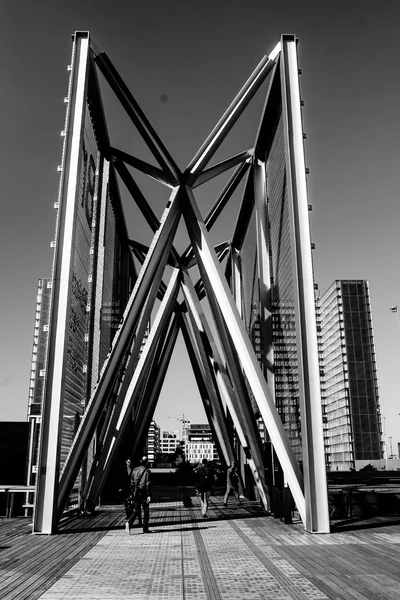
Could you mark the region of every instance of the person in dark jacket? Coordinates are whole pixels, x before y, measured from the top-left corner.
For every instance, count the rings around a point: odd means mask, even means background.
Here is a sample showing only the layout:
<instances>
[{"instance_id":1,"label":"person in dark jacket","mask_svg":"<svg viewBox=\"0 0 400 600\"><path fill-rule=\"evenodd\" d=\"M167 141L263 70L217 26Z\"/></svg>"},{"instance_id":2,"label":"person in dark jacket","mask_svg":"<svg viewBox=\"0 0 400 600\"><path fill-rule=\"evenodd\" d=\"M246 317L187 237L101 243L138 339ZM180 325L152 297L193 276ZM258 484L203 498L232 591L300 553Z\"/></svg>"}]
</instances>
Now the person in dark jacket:
<instances>
[{"instance_id":1,"label":"person in dark jacket","mask_svg":"<svg viewBox=\"0 0 400 600\"><path fill-rule=\"evenodd\" d=\"M242 504L239 493L239 478L237 470L237 462L233 461L227 471L226 492L224 498L224 505L227 506L228 498L232 492L238 502L238 506Z\"/></svg>"},{"instance_id":2,"label":"person in dark jacket","mask_svg":"<svg viewBox=\"0 0 400 600\"><path fill-rule=\"evenodd\" d=\"M151 473L148 467L148 458L144 455L139 463L141 464L133 469L131 475L131 493L134 503L134 509L131 515L124 525L128 534L137 516L140 527L142 510L143 508L143 533L151 533L149 529L149 508L151 500Z\"/></svg>"},{"instance_id":3,"label":"person in dark jacket","mask_svg":"<svg viewBox=\"0 0 400 600\"><path fill-rule=\"evenodd\" d=\"M131 491L131 477L133 468L131 459L127 458L125 462L127 475L126 479L126 483L120 491L123 495L124 499L125 510L126 516L126 521L128 521L133 514L134 508L134 504ZM139 525L142 526L142 519L140 514L139 519Z\"/></svg>"},{"instance_id":4,"label":"person in dark jacket","mask_svg":"<svg viewBox=\"0 0 400 600\"><path fill-rule=\"evenodd\" d=\"M213 473L211 469L207 459L204 458L202 461L194 471L195 486L201 501L201 510L203 518L207 518L208 502L210 496L214 481L213 480Z\"/></svg>"}]
</instances>

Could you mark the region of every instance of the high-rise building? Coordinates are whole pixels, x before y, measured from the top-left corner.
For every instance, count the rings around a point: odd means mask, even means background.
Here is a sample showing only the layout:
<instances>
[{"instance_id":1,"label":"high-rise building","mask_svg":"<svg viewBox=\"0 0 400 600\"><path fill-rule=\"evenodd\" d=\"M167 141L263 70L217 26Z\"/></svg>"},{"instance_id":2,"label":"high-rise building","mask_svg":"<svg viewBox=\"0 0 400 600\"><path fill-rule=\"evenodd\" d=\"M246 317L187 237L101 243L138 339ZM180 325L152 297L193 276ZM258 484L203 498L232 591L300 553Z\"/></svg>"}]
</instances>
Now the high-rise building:
<instances>
[{"instance_id":1,"label":"high-rise building","mask_svg":"<svg viewBox=\"0 0 400 600\"><path fill-rule=\"evenodd\" d=\"M321 380L326 459L328 470L343 470L356 469L366 462L383 458L383 450L378 383L369 288L367 280L336 280L319 299Z\"/></svg>"}]
</instances>

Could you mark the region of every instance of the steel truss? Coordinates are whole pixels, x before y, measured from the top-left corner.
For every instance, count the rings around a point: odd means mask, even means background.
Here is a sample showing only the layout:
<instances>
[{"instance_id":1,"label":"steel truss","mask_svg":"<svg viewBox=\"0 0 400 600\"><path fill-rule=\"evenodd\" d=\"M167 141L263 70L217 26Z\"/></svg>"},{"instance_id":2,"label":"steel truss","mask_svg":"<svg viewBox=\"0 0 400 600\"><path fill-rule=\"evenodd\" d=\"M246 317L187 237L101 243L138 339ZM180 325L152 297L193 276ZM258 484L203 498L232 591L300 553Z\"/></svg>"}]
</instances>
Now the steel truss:
<instances>
[{"instance_id":1,"label":"steel truss","mask_svg":"<svg viewBox=\"0 0 400 600\"><path fill-rule=\"evenodd\" d=\"M102 435L98 437L95 458L86 481L84 500L88 507L94 506L110 469L127 422L134 419L134 450L139 449L152 419L179 330L183 335L205 410L221 455L227 464L236 457L226 422L232 420L264 508L271 507L266 483L260 439L249 398L246 380L265 424L306 530L321 533L329 532L312 270L296 47L297 41L293 35L284 35L271 54L263 58L184 171L179 169L107 56L96 52L87 32L75 32L69 101L63 182L53 279L54 283L42 423L39 469L34 516L34 533L51 533L55 531L106 406L109 407ZM70 286L72 243L79 169L78 158L88 80L97 70L101 72L158 163L155 167L110 145L105 124L98 138L99 148L114 178L117 173L155 234L149 249L131 240L132 252L142 265L97 384L87 405L61 474L59 470L60 422L63 409L63 383L65 376L65 337ZM296 273L296 314L303 448L304 480L274 403L273 379L273 343L271 330L267 198L265 179L265 157L273 130L274 106L277 96L281 97L284 119L286 170L292 219L293 268ZM240 234L240 224L250 205L256 207L258 274L260 297L259 308L263 349L261 367L258 361L241 317L238 251L235 240ZM264 109L253 147L210 167L205 168L268 75L269 80ZM243 178L247 178L234 239L213 249L208 233ZM171 189L171 194L160 223L126 165L133 167ZM233 167L234 171L207 217L203 220L193 193L195 188ZM173 242L180 219L185 223L191 244L181 256L175 249ZM213 335L200 301L206 295L217 332ZM233 284L230 290L220 262L228 252ZM188 270L196 264L201 279L195 285ZM149 332L148 327L157 298L162 300ZM167 286L163 280L168 269L172 273ZM115 401L108 405L112 393Z\"/></svg>"}]
</instances>

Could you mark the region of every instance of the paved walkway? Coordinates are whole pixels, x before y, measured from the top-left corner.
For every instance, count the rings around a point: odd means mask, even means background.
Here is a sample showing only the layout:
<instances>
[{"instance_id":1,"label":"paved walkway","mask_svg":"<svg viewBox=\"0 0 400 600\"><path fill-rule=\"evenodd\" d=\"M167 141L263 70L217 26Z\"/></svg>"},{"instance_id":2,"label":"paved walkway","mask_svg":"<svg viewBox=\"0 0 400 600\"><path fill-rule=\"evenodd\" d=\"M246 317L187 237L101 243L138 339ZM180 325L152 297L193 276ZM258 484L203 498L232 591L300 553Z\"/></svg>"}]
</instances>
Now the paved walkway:
<instances>
[{"instance_id":1,"label":"paved walkway","mask_svg":"<svg viewBox=\"0 0 400 600\"><path fill-rule=\"evenodd\" d=\"M65 525L57 536L26 536L20 547L33 544L29 554L42 552L41 546L54 547L46 560L53 562L56 570L41 573L40 588L35 593L12 591L12 586L7 586L8 594L0 597L21 600L36 598L47 600L297 600L400 600L400 524L375 520L373 528L361 528L328 535L312 535L305 533L300 522L288 526L265 514L255 502L246 502L239 508L232 502L227 509L223 505L222 496L212 496L208 519L201 519L199 500L195 497L170 500L170 494L151 504L151 535L143 535L140 529L134 529L129 536L124 530L124 516L120 506L105 506L95 521L80 519L70 526ZM0 579L7 574L16 583L26 570L26 562L19 567L17 560L10 560L7 567L0 571ZM43 569L43 559L38 559L36 570ZM6 551L10 554L13 550L11 540ZM94 540L88 545L89 536Z\"/></svg>"},{"instance_id":2,"label":"paved walkway","mask_svg":"<svg viewBox=\"0 0 400 600\"><path fill-rule=\"evenodd\" d=\"M189 507L183 501L156 503L152 506L152 535L143 535L140 529L134 529L129 536L123 529L116 529L109 532L65 575L42 596L42 600L118 600L122 599L181 600L312 600L364 598L373 599L400 599L400 527L389 533L377 531L324 535L312 535L305 533L300 523L288 527L271 517L260 516L262 512L256 503L247 502L243 508L232 503L227 510L223 506L221 496L212 497L208 519L201 519L199 500L193 496ZM391 572L380 573L388 548L394 562Z\"/></svg>"},{"instance_id":3,"label":"paved walkway","mask_svg":"<svg viewBox=\"0 0 400 600\"><path fill-rule=\"evenodd\" d=\"M284 526L269 519L249 516L247 509L256 508L250 503L242 509L232 505L228 520L211 520L223 510L221 497L211 498L210 518L197 521L199 514L198 500L194 499L192 509L187 509L181 501L152 505L153 515L161 510L155 524L153 516L152 535L143 535L140 529L133 529L130 535L120 529L109 532L65 575L42 596L43 600L118 600L123 598L160 600L165 599L203 600L214 599L240 600L247 599L324 599L329 598L277 552L265 536L255 534L258 525L264 528L268 539L271 529L278 529L284 537L286 531ZM188 516L188 511L192 512L193 522L182 523ZM161 524L163 519L168 519L168 512L172 524ZM232 519L236 510L238 519Z\"/></svg>"}]
</instances>

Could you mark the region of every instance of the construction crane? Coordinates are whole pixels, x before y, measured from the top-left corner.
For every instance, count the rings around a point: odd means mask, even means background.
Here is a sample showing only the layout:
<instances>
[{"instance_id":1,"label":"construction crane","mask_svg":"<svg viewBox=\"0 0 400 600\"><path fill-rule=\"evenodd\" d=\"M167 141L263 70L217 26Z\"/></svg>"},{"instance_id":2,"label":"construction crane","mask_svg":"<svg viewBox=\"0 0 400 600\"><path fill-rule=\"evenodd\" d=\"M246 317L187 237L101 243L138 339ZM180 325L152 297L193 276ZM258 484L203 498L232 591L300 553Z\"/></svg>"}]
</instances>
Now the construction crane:
<instances>
[{"instance_id":1,"label":"construction crane","mask_svg":"<svg viewBox=\"0 0 400 600\"><path fill-rule=\"evenodd\" d=\"M186 444L187 438L187 425L190 425L190 420L186 420L185 418L185 414L181 414L177 416L170 416L166 418L171 419L178 420L181 424L181 438Z\"/></svg>"}]
</instances>

